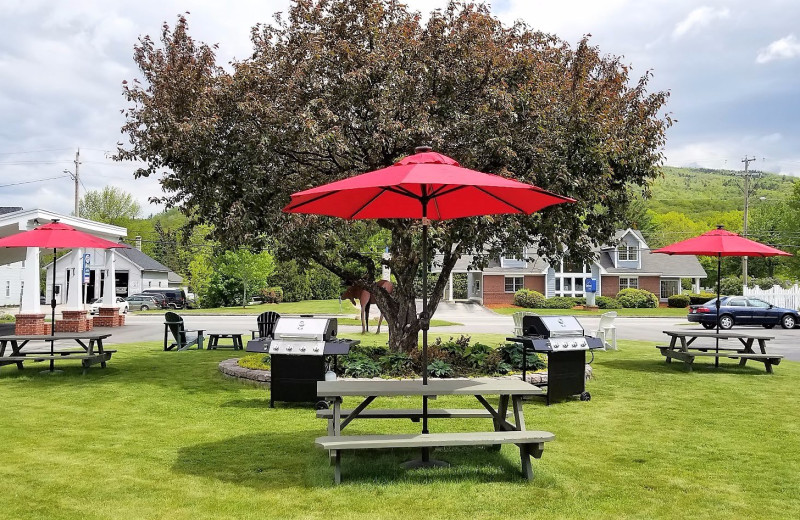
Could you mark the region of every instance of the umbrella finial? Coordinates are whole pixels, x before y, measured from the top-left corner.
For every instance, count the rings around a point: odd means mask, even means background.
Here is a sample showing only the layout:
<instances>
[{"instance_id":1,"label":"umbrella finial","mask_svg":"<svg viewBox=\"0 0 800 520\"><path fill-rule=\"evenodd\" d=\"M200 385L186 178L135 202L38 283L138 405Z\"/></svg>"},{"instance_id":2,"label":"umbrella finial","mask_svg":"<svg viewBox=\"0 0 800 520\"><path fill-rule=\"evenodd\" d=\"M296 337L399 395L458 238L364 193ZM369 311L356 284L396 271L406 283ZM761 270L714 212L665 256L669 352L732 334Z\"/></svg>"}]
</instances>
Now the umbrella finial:
<instances>
[{"instance_id":1,"label":"umbrella finial","mask_svg":"<svg viewBox=\"0 0 800 520\"><path fill-rule=\"evenodd\" d=\"M723 225L720 224L715 227L719 230L724 230L724 225Z\"/></svg>"},{"instance_id":2,"label":"umbrella finial","mask_svg":"<svg viewBox=\"0 0 800 520\"><path fill-rule=\"evenodd\" d=\"M427 145L422 145L424 146L419 146L414 149L414 153L423 153L430 152L432 151L432 147Z\"/></svg>"}]
</instances>

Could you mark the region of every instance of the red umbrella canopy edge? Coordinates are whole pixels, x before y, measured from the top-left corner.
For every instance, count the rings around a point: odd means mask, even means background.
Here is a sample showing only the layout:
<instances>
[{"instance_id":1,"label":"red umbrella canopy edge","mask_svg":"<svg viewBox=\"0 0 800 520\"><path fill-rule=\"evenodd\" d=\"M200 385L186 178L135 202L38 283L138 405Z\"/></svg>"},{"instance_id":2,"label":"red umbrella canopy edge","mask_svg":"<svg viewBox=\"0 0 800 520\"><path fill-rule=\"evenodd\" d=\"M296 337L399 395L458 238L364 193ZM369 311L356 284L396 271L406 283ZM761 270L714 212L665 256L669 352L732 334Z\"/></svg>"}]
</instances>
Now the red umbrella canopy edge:
<instances>
[{"instance_id":1,"label":"red umbrella canopy edge","mask_svg":"<svg viewBox=\"0 0 800 520\"><path fill-rule=\"evenodd\" d=\"M440 220L495 214L531 214L551 205L576 201L572 198L552 193L536 186L510 179L465 168L452 158L435 152L422 152L407 157L388 167L330 183L293 194L283 212L318 214L350 219L405 218Z\"/></svg>"},{"instance_id":2,"label":"red umbrella canopy edge","mask_svg":"<svg viewBox=\"0 0 800 520\"><path fill-rule=\"evenodd\" d=\"M100 249L123 248L128 248L128 245L110 241L95 236L78 230L68 225L57 222L52 222L29 231L19 233L0 239L0 247L35 247L51 249L70 248L96 248Z\"/></svg>"},{"instance_id":3,"label":"red umbrella canopy edge","mask_svg":"<svg viewBox=\"0 0 800 520\"><path fill-rule=\"evenodd\" d=\"M791 256L791 254L746 238L722 228L718 228L689 239L652 251L654 253L661 253L671 255L725 256L746 256L759 257L782 256Z\"/></svg>"}]
</instances>

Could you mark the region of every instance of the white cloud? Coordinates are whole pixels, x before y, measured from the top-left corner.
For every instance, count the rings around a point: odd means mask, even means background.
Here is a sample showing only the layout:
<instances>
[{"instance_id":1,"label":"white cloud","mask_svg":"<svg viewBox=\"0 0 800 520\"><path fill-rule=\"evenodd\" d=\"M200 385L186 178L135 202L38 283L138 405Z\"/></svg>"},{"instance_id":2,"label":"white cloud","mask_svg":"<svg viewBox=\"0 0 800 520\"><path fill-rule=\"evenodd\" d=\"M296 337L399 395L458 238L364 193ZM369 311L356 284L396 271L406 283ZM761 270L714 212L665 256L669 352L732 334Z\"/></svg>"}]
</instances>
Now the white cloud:
<instances>
[{"instance_id":1,"label":"white cloud","mask_svg":"<svg viewBox=\"0 0 800 520\"><path fill-rule=\"evenodd\" d=\"M774 60L791 59L800 56L800 43L793 33L775 41L765 48L761 49L756 59L756 63L763 64Z\"/></svg>"},{"instance_id":2,"label":"white cloud","mask_svg":"<svg viewBox=\"0 0 800 520\"><path fill-rule=\"evenodd\" d=\"M682 20L675 26L672 35L674 39L678 39L691 31L708 26L715 20L729 18L730 12L728 8L716 9L707 6L703 6L693 10Z\"/></svg>"}]
</instances>

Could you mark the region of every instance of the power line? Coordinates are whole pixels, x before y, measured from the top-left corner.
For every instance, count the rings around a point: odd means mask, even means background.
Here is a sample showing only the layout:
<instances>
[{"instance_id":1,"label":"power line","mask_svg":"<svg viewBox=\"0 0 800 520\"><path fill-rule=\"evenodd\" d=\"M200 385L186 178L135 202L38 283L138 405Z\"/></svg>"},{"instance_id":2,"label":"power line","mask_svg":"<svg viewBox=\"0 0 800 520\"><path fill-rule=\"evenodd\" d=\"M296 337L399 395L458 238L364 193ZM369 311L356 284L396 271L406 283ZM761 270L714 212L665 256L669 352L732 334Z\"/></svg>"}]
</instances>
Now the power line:
<instances>
[{"instance_id":1,"label":"power line","mask_svg":"<svg viewBox=\"0 0 800 520\"><path fill-rule=\"evenodd\" d=\"M0 187L5 187L19 185L34 183L57 179L61 178L68 177L68 175L62 175L46 178L27 181L24 181L13 183L4 184L0 185Z\"/></svg>"}]
</instances>

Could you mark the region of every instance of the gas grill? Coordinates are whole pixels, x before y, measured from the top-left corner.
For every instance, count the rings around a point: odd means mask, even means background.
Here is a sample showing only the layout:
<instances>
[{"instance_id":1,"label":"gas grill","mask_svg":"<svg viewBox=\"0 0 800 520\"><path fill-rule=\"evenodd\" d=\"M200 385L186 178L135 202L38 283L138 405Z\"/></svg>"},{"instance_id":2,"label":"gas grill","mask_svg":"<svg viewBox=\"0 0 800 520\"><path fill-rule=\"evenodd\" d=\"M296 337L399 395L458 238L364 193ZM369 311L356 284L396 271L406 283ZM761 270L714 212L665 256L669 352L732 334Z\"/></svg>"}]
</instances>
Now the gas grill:
<instances>
[{"instance_id":1,"label":"gas grill","mask_svg":"<svg viewBox=\"0 0 800 520\"><path fill-rule=\"evenodd\" d=\"M580 395L581 400L588 400L592 397L585 390L585 351L602 348L603 344L601 339L585 335L583 328L574 316L522 316L522 335L506 339L523 345L523 381L526 377L527 352L548 354L548 362L547 405L553 400L558 400L574 395Z\"/></svg>"},{"instance_id":2,"label":"gas grill","mask_svg":"<svg viewBox=\"0 0 800 520\"><path fill-rule=\"evenodd\" d=\"M335 367L337 355L347 355L352 346L357 345L359 340L337 339L338 325L336 318L324 318L309 316L291 317L281 316L277 322L272 337L254 339L247 343L246 351L270 354L271 362L270 407L274 407L274 401L291 402L317 402L316 383L323 380L326 372L326 363L332 359Z\"/></svg>"}]
</instances>

